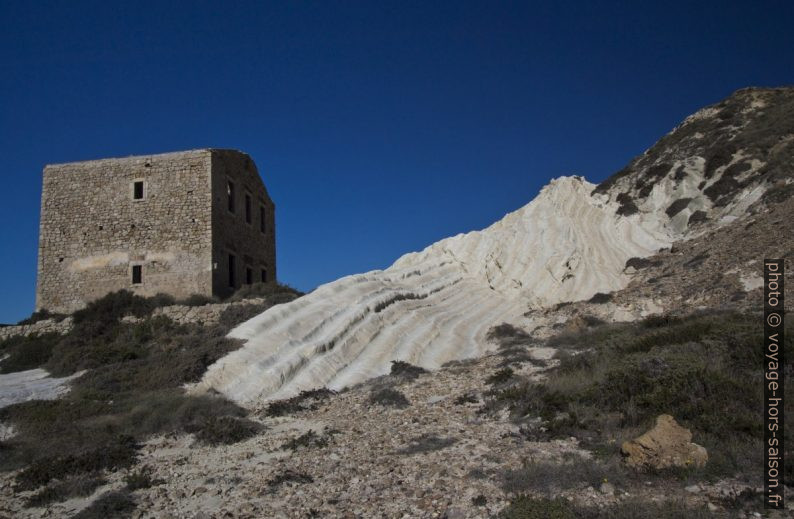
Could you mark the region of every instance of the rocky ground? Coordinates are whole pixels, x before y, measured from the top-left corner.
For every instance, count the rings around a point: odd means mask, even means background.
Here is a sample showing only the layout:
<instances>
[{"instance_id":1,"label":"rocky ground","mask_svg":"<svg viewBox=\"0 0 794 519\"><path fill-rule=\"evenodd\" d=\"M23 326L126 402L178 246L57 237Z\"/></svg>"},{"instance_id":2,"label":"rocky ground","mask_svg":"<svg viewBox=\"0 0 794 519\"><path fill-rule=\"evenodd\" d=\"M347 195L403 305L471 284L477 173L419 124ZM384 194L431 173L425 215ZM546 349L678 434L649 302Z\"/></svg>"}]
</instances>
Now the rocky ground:
<instances>
[{"instance_id":1,"label":"rocky ground","mask_svg":"<svg viewBox=\"0 0 794 519\"><path fill-rule=\"evenodd\" d=\"M481 414L483 395L491 388L485 380L504 366L505 358L496 353L480 359L445 367L437 372L412 376L388 375L337 394L303 401L304 410L268 418L264 408L254 414L266 428L261 434L234 445L215 447L200 446L191 436L159 437L148 441L133 472L148 468L155 485L132 492L138 507L132 517L329 517L352 518L386 517L459 518L494 517L507 505L512 495L505 490L504 474L525 464L546 461L560 464L585 463L592 454L581 448L575 438L547 441L528 441L508 417ZM597 506L638 498L657 501L676 499L692 505L705 505L717 513L749 485L728 479L715 484L699 485L640 477L626 485L604 481L551 491L579 504ZM39 509L21 506L28 493L13 493L12 473L0 476L1 513L11 517L58 517L71 515L102 494L124 486L123 474L118 472L88 498L74 499ZM537 379L555 362L552 349L540 347L528 350L533 359L514 365L520 374ZM382 395L384 390L398 391L408 402L388 392L382 403L373 403L373 395Z\"/></svg>"}]
</instances>

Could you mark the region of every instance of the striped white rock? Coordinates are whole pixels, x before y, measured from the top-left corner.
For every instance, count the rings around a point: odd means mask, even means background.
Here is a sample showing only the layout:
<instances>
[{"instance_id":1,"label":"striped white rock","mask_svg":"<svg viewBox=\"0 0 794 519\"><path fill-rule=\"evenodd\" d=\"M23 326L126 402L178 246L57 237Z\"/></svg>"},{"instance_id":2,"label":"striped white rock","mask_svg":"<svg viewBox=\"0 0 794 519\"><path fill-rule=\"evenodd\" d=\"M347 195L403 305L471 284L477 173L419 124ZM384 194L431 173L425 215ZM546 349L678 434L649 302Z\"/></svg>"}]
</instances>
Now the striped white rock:
<instances>
[{"instance_id":1,"label":"striped white rock","mask_svg":"<svg viewBox=\"0 0 794 519\"><path fill-rule=\"evenodd\" d=\"M670 244L674 239L654 215L617 216L617 205L601 195L590 195L595 186L580 177L561 177L548 184L533 201L484 230L461 234L435 243L420 252L404 255L388 269L345 277L322 286L291 303L276 306L233 329L229 336L245 340L244 346L213 363L194 390L215 389L243 406L256 407L267 400L284 398L318 386L339 389L389 372L391 360L401 360L433 370L446 362L481 355L488 347L485 336L490 327L503 322L517 322L528 309L588 298L598 292L610 292L624 287L628 279L623 271L627 258L647 256Z\"/></svg>"}]
</instances>

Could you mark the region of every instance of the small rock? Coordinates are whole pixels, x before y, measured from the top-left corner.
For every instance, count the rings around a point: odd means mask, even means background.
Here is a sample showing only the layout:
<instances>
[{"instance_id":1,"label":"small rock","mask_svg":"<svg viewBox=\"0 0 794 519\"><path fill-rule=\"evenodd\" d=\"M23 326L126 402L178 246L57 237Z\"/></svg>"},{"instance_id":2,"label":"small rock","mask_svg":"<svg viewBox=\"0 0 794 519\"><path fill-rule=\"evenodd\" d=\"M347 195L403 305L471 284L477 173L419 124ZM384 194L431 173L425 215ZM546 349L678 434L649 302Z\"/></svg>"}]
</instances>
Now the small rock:
<instances>
[{"instance_id":1,"label":"small rock","mask_svg":"<svg viewBox=\"0 0 794 519\"><path fill-rule=\"evenodd\" d=\"M602 494L609 495L614 495L615 491L615 487L611 484L607 482L603 482L600 486L599 490Z\"/></svg>"},{"instance_id":2,"label":"small rock","mask_svg":"<svg viewBox=\"0 0 794 519\"><path fill-rule=\"evenodd\" d=\"M702 467L707 461L708 457L706 448L691 442L692 434L689 430L679 425L672 416L664 414L657 417L655 427L639 437L623 443L621 450L628 465L639 469L644 468L663 469L673 466L680 467L689 466Z\"/></svg>"},{"instance_id":3,"label":"small rock","mask_svg":"<svg viewBox=\"0 0 794 519\"><path fill-rule=\"evenodd\" d=\"M695 484L696 485L692 485L685 487L685 491L695 494L700 493L701 489L699 485Z\"/></svg>"}]
</instances>

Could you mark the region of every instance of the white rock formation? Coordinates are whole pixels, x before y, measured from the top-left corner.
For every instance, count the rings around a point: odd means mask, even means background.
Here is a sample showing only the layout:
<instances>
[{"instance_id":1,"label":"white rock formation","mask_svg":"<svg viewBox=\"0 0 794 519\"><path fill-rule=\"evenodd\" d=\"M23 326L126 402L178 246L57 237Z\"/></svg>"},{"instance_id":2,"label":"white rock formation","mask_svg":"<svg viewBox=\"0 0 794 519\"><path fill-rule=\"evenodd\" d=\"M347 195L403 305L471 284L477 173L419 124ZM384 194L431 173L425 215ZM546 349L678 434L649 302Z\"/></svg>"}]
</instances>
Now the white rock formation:
<instances>
[{"instance_id":1,"label":"white rock formation","mask_svg":"<svg viewBox=\"0 0 794 519\"><path fill-rule=\"evenodd\" d=\"M30 400L54 400L70 390L68 382L84 373L84 370L65 378L54 378L44 369L35 369L25 371L4 374L0 374L0 408L13 404Z\"/></svg>"},{"instance_id":2,"label":"white rock formation","mask_svg":"<svg viewBox=\"0 0 794 519\"><path fill-rule=\"evenodd\" d=\"M203 391L212 388L243 405L254 407L267 400L289 397L302 390L323 387L339 389L389 372L391 360L401 360L433 370L445 362L481 355L488 346L484 335L495 324L520 320L527 310L566 301L587 299L598 292L610 292L624 287L628 278L623 272L627 258L648 256L674 240L659 222L643 221L658 215L617 216L615 203L600 195L590 195L595 186L580 177L561 177L548 184L533 201L484 230L458 235L438 242L419 252L405 255L387 269L346 277L322 286L298 300L272 308L232 330L229 336L246 340L245 345L212 365L194 390Z\"/></svg>"}]
</instances>

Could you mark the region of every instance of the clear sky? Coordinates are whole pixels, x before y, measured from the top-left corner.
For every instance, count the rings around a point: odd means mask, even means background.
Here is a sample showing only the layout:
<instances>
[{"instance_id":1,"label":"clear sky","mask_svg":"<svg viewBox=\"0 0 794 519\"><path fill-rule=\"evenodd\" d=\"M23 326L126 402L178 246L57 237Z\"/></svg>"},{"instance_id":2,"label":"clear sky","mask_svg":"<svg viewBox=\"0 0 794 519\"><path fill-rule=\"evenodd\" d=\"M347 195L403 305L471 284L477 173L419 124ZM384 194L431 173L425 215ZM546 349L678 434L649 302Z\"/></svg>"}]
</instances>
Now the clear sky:
<instances>
[{"instance_id":1,"label":"clear sky","mask_svg":"<svg viewBox=\"0 0 794 519\"><path fill-rule=\"evenodd\" d=\"M252 155L277 206L277 239L279 280L306 290L344 275L386 267L398 257L447 236L484 227L530 201L549 178L578 173L597 183L626 164L690 113L745 86L777 86L794 83L794 3L789 1L707 2L506 2L482 1L146 2L0 1L0 152L3 184L0 190L0 322L12 323L30 314L34 304L41 170L48 163L212 147L237 148Z\"/></svg>"}]
</instances>

